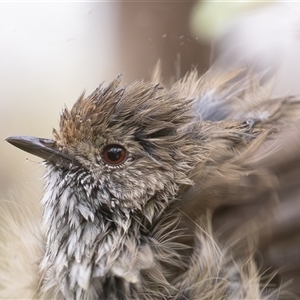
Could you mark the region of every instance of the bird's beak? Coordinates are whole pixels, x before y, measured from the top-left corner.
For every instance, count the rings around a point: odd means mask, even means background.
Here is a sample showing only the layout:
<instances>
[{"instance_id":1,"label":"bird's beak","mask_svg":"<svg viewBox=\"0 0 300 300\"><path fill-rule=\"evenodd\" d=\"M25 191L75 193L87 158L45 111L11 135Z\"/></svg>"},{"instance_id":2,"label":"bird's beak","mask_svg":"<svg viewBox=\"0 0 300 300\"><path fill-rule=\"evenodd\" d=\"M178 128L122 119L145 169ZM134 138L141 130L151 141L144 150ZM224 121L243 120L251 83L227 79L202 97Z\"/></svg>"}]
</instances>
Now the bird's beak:
<instances>
[{"instance_id":1,"label":"bird's beak","mask_svg":"<svg viewBox=\"0 0 300 300\"><path fill-rule=\"evenodd\" d=\"M74 159L58 150L55 140L34 137L24 136L13 136L7 138L6 141L20 149L37 156L49 162L56 164L68 166L70 163L74 164L75 163Z\"/></svg>"}]
</instances>

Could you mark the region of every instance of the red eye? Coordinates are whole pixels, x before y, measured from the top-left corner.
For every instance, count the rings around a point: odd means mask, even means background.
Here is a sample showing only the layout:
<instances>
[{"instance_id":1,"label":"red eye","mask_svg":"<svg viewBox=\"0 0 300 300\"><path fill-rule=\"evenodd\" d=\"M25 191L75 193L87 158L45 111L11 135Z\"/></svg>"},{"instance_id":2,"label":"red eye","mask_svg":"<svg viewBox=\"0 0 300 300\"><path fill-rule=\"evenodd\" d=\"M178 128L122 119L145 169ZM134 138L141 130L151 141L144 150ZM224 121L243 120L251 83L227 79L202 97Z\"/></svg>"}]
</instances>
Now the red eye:
<instances>
[{"instance_id":1,"label":"red eye","mask_svg":"<svg viewBox=\"0 0 300 300\"><path fill-rule=\"evenodd\" d=\"M102 157L106 163L110 164L115 165L119 164L125 161L127 155L126 154L126 150L122 146L115 144L110 144L112 145L107 145L104 149L102 153Z\"/></svg>"}]
</instances>

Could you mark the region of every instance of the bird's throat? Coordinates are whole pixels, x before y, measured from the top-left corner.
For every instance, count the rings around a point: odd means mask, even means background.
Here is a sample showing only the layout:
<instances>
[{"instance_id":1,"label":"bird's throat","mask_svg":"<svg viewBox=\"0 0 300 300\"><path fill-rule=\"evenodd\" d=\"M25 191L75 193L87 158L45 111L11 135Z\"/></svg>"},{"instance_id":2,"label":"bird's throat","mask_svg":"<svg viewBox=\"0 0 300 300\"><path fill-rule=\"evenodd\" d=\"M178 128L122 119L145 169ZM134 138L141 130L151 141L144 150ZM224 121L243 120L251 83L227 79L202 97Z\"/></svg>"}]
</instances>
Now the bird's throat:
<instances>
[{"instance_id":1,"label":"bird's throat","mask_svg":"<svg viewBox=\"0 0 300 300\"><path fill-rule=\"evenodd\" d=\"M107 212L104 213L94 207L97 199L92 199L84 187L75 187L73 175L48 167L46 189L42 203L44 207L43 220L44 233L46 238L46 252L41 264L41 269L45 279L43 285L44 295L53 294L58 296L62 295L66 298L70 299L78 297L96 297L108 280L112 280L116 277L126 279L128 283L137 284L140 276L140 270L151 267L154 260L149 246L141 246L139 222L123 215L122 226L115 222Z\"/></svg>"}]
</instances>

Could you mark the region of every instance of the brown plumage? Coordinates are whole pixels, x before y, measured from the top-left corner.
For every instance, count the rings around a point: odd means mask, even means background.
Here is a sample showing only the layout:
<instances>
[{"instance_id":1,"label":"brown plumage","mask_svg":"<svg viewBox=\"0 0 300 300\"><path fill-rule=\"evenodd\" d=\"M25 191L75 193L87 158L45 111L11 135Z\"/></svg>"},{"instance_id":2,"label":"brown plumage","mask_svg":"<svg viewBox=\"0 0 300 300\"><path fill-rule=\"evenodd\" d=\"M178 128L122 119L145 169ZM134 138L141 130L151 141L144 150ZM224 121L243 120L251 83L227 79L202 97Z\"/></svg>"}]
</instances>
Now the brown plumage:
<instances>
[{"instance_id":1,"label":"brown plumage","mask_svg":"<svg viewBox=\"0 0 300 300\"><path fill-rule=\"evenodd\" d=\"M286 135L297 131L297 122L300 118L300 98L288 97L271 99L268 90L259 86L259 80L252 75L239 71L224 75L212 70L200 79L194 71L168 89L156 84L139 81L122 87L121 76L105 87L101 86L89 96L81 95L71 110L65 109L61 116L59 129L53 131L54 140L25 137L11 137L6 140L21 149L44 158L46 167L45 191L42 201L41 227L38 214L32 213L38 208L18 209L28 204L21 203L14 207L14 202L1 203L1 269L0 298L21 297L51 299L275 299L286 297L288 286L277 284L273 273L264 271L270 267L280 268L281 264L268 254L275 239L281 234L277 226L284 227L294 238L294 250L297 246L297 224L289 226L280 213L292 201L286 191L296 191L297 182L287 185L290 172L298 172L299 144L293 143L295 135L288 139ZM294 146L288 161L284 157L284 147ZM257 248L267 255L259 263ZM22 284L16 284L17 276L24 273ZM11 249L24 249L13 255Z\"/></svg>"}]
</instances>

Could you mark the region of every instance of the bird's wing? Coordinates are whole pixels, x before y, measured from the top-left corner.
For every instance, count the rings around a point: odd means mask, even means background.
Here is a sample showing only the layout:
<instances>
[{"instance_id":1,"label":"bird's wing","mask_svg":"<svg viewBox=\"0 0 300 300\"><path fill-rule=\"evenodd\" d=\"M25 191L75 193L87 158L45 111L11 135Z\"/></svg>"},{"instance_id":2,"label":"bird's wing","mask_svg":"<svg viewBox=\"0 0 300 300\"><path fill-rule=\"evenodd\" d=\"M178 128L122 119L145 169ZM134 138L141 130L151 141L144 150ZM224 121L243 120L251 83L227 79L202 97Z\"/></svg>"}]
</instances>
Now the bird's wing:
<instances>
[{"instance_id":1,"label":"bird's wing","mask_svg":"<svg viewBox=\"0 0 300 300\"><path fill-rule=\"evenodd\" d=\"M191 177L194 182L194 186L183 186L179 194L179 199L169 208L180 211L182 220L180 225L194 232L202 217L209 210L212 214L212 233L215 240L222 246L235 245L232 249L231 255L236 258L244 256L250 250L259 249L262 270L268 269L278 271L280 284L292 278L294 283L289 284L288 288L300 296L300 290L297 286L300 279L300 124L300 99L296 97L286 97L270 99L270 94L259 91L256 84L244 77L240 80L240 74L236 73L231 77L223 77L223 81L216 84L216 89L212 83L205 89L201 88L197 101L195 102L196 120L200 122L227 123L232 119L247 123L253 121L251 134L255 138L241 146L245 142L241 137L241 145L234 140L229 148L228 140L225 148L221 135L213 143L211 138L206 140L211 144L210 159L197 166ZM232 155L228 154L231 146ZM235 78L237 83L232 85Z\"/></svg>"}]
</instances>

